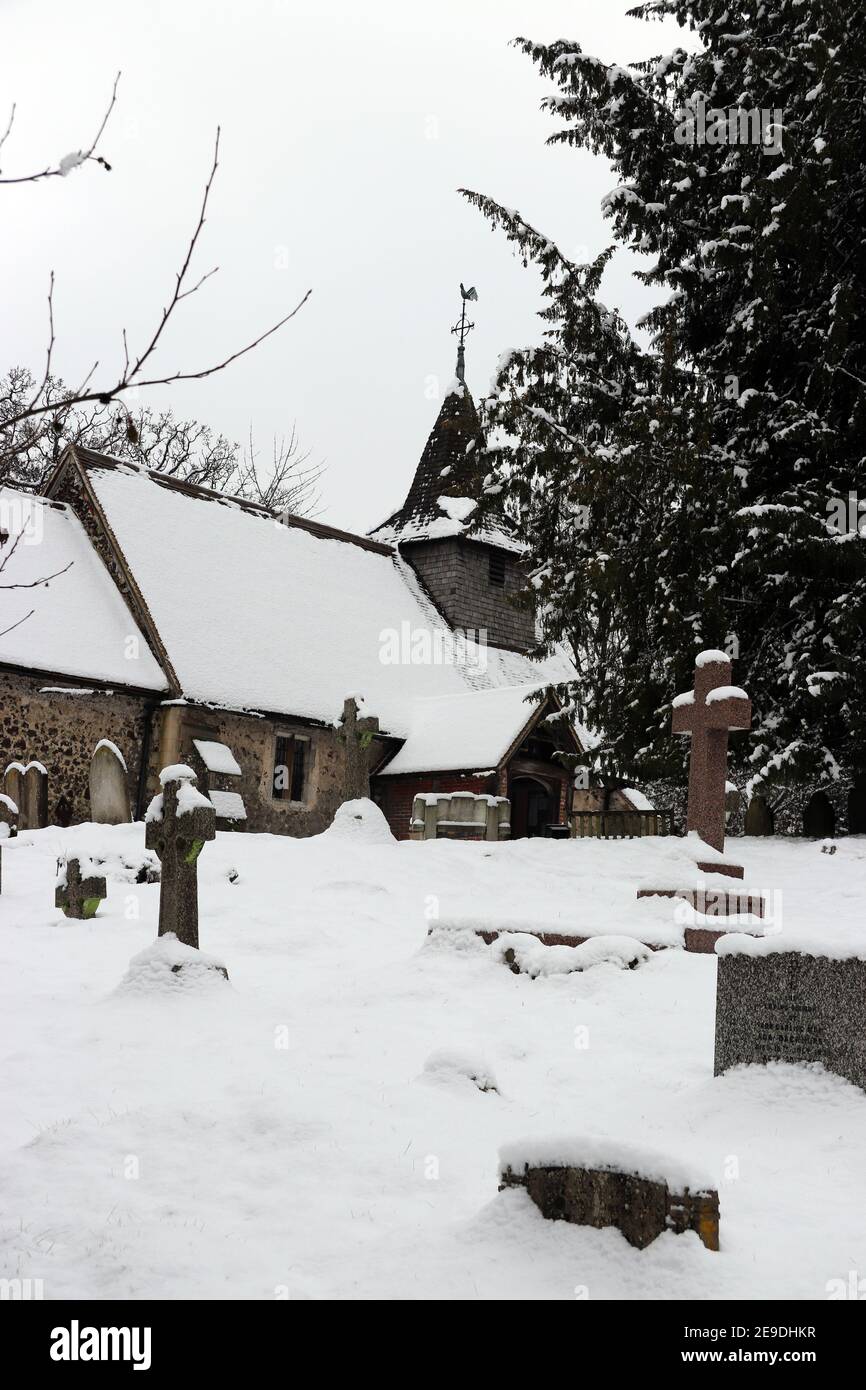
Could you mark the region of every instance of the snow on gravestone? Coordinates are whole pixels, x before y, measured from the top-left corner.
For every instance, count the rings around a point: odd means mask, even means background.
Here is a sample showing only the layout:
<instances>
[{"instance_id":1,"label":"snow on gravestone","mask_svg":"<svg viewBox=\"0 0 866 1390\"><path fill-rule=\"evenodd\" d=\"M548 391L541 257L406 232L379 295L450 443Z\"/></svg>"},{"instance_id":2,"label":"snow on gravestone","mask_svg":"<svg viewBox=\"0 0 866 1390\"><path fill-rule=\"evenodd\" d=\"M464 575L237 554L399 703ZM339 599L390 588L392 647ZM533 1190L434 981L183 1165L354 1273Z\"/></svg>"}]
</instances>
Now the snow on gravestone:
<instances>
[{"instance_id":1,"label":"snow on gravestone","mask_svg":"<svg viewBox=\"0 0 866 1390\"><path fill-rule=\"evenodd\" d=\"M197 860L205 842L215 838L215 811L212 803L195 788L196 773L188 766L180 764L164 768L159 776L163 791L153 798L146 813L146 847L155 850L162 864L158 936L174 934L181 943L191 948L198 948Z\"/></svg>"},{"instance_id":2,"label":"snow on gravestone","mask_svg":"<svg viewBox=\"0 0 866 1390\"><path fill-rule=\"evenodd\" d=\"M585 1137L524 1140L510 1143L500 1150L500 1188L523 1187L545 1218L598 1228L615 1226L632 1246L643 1249L665 1231L677 1234L694 1231L709 1250L719 1250L719 1197L708 1174L687 1164L605 1138Z\"/></svg>"},{"instance_id":3,"label":"snow on gravestone","mask_svg":"<svg viewBox=\"0 0 866 1390\"><path fill-rule=\"evenodd\" d=\"M745 691L730 684L732 663L724 651L710 649L697 654L693 689L676 696L672 703L672 733L691 736L688 793L687 830L712 852L696 861L701 873L743 879L743 867L722 858L725 844L726 772L729 732L748 729L751 724L751 702ZM761 895L721 888L713 876L711 890L655 886L639 889L637 897L666 896L683 898L707 915L724 916L745 913L764 917L765 904ZM687 927L685 934L686 948L703 952L711 950L720 933Z\"/></svg>"},{"instance_id":4,"label":"snow on gravestone","mask_svg":"<svg viewBox=\"0 0 866 1390\"><path fill-rule=\"evenodd\" d=\"M866 960L850 957L831 958L825 955L781 949L776 938L764 941L736 934L723 937L716 945L718 960L716 1004L714 1073L718 1075L739 1064L765 1064L772 1061L795 1063L818 1063L866 1091Z\"/></svg>"},{"instance_id":5,"label":"snow on gravestone","mask_svg":"<svg viewBox=\"0 0 866 1390\"><path fill-rule=\"evenodd\" d=\"M128 823L131 819L126 763L120 751L114 743L107 739L101 739L96 746L91 761L89 779L91 821L103 824L117 824Z\"/></svg>"},{"instance_id":6,"label":"snow on gravestone","mask_svg":"<svg viewBox=\"0 0 866 1390\"><path fill-rule=\"evenodd\" d=\"M38 829L48 826L48 771L41 762L34 760L29 762L24 770L23 785L23 804L19 803L22 810L21 828Z\"/></svg>"},{"instance_id":7,"label":"snow on gravestone","mask_svg":"<svg viewBox=\"0 0 866 1390\"><path fill-rule=\"evenodd\" d=\"M2 845L3 841L17 834L18 808L13 799L4 793L0 793L0 892L2 892Z\"/></svg>"},{"instance_id":8,"label":"snow on gravestone","mask_svg":"<svg viewBox=\"0 0 866 1390\"><path fill-rule=\"evenodd\" d=\"M67 919L86 920L94 916L100 903L107 896L106 879L96 873L96 867L92 860L70 856L66 861L58 860L55 888L55 905L62 909Z\"/></svg>"},{"instance_id":9,"label":"snow on gravestone","mask_svg":"<svg viewBox=\"0 0 866 1390\"><path fill-rule=\"evenodd\" d=\"M19 829L26 829L24 794L24 782L25 766L19 762L13 761L5 768L3 780L3 792L17 808L18 824Z\"/></svg>"}]
</instances>

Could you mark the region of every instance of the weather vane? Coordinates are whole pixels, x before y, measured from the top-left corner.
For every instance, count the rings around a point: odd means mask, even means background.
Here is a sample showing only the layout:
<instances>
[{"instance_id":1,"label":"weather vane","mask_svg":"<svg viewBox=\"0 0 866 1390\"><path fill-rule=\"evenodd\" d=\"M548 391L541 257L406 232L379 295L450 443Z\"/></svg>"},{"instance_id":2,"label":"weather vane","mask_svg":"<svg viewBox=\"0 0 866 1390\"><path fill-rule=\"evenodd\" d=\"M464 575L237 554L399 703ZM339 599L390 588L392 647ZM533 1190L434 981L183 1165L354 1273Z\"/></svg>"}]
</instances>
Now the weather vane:
<instances>
[{"instance_id":1,"label":"weather vane","mask_svg":"<svg viewBox=\"0 0 866 1390\"><path fill-rule=\"evenodd\" d=\"M477 301L478 297L477 292L474 286L467 290L461 281L460 288L462 300L461 317L451 330L458 338L458 347L456 376L462 383L465 379L465 341L468 334L474 327L474 323L467 319L466 304L471 301Z\"/></svg>"}]
</instances>

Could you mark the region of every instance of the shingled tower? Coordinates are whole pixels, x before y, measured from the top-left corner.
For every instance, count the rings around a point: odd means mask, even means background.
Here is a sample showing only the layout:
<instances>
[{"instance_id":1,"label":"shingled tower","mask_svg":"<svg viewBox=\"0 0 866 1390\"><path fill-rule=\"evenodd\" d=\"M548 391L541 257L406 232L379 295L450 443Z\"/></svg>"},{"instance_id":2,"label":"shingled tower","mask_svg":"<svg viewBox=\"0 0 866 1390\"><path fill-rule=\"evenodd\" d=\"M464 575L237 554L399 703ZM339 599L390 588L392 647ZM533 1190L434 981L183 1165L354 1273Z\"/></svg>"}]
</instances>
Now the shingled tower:
<instances>
[{"instance_id":1,"label":"shingled tower","mask_svg":"<svg viewBox=\"0 0 866 1390\"><path fill-rule=\"evenodd\" d=\"M452 627L463 629L486 629L489 645L525 652L534 645L534 615L513 602L525 592L526 579L521 563L524 549L506 515L488 515L483 523L474 523L470 503L478 502L487 468L483 455L484 441L474 402L464 380L465 337L473 325L466 320L466 302L478 296L460 286L463 299L461 319L453 330L459 339L456 376L449 386L403 504L371 534L375 539L399 545L400 553L412 565Z\"/></svg>"}]
</instances>

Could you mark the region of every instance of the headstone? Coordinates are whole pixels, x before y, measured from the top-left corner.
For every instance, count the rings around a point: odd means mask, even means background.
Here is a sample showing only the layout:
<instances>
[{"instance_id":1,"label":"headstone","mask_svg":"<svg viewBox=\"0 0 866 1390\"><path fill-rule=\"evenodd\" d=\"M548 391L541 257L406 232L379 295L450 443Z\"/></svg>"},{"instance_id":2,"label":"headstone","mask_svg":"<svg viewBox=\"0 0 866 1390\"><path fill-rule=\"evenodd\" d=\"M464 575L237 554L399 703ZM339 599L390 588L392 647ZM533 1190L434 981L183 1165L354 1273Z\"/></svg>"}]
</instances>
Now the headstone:
<instances>
[{"instance_id":1,"label":"headstone","mask_svg":"<svg viewBox=\"0 0 866 1390\"><path fill-rule=\"evenodd\" d=\"M812 795L804 811L803 818L803 836L815 838L833 837L835 830L835 813L831 803L825 792L819 791Z\"/></svg>"},{"instance_id":2,"label":"headstone","mask_svg":"<svg viewBox=\"0 0 866 1390\"><path fill-rule=\"evenodd\" d=\"M379 730L379 719L374 716L358 717L358 703L356 696L347 696L340 722L340 737L344 745L344 800L370 799L370 744Z\"/></svg>"},{"instance_id":3,"label":"headstone","mask_svg":"<svg viewBox=\"0 0 866 1390\"><path fill-rule=\"evenodd\" d=\"M82 875L82 863L76 856L65 861L59 860L55 894L55 905L62 909L67 918L85 920L94 917L100 902L107 896L106 879L91 872L92 865L86 864Z\"/></svg>"},{"instance_id":4,"label":"headstone","mask_svg":"<svg viewBox=\"0 0 866 1390\"><path fill-rule=\"evenodd\" d=\"M866 961L855 959L834 959L791 951L773 951L758 955L725 948L727 941L719 952L717 982L714 1069L716 1076L739 1064L765 1064L771 1061L817 1063L866 1090Z\"/></svg>"},{"instance_id":5,"label":"headstone","mask_svg":"<svg viewBox=\"0 0 866 1390\"><path fill-rule=\"evenodd\" d=\"M498 841L509 838L511 829L510 818L510 802L508 798L462 791L439 793L419 793L414 796L409 838L420 840L444 838L480 841Z\"/></svg>"},{"instance_id":6,"label":"headstone","mask_svg":"<svg viewBox=\"0 0 866 1390\"><path fill-rule=\"evenodd\" d=\"M505 1159L500 1174L500 1188L523 1187L544 1218L597 1228L615 1226L632 1246L643 1249L665 1231L678 1235L693 1230L709 1250L719 1250L719 1203L717 1190L700 1184L671 1183L660 1174L641 1172L638 1163L608 1162L569 1163L536 1161L523 1162Z\"/></svg>"},{"instance_id":7,"label":"headstone","mask_svg":"<svg viewBox=\"0 0 866 1390\"><path fill-rule=\"evenodd\" d=\"M24 770L23 785L22 828L31 829L45 828L48 824L48 773L43 764L37 761L30 761Z\"/></svg>"},{"instance_id":8,"label":"headstone","mask_svg":"<svg viewBox=\"0 0 866 1390\"><path fill-rule=\"evenodd\" d=\"M721 852L725 842L725 798L728 737L731 730L749 729L751 722L751 702L745 691L731 685L731 661L723 651L707 650L698 655L695 668L694 690L678 696L673 700L672 733L691 735L687 824L688 830L695 831L704 842Z\"/></svg>"},{"instance_id":9,"label":"headstone","mask_svg":"<svg viewBox=\"0 0 866 1390\"><path fill-rule=\"evenodd\" d=\"M24 765L17 761L9 764L5 769L2 790L12 801L18 809L19 819L19 829L26 828L24 822L24 779L25 769Z\"/></svg>"},{"instance_id":10,"label":"headstone","mask_svg":"<svg viewBox=\"0 0 866 1390\"><path fill-rule=\"evenodd\" d=\"M847 802L847 821L849 834L866 834L866 781L861 777L857 777L849 794Z\"/></svg>"},{"instance_id":11,"label":"headstone","mask_svg":"<svg viewBox=\"0 0 866 1390\"><path fill-rule=\"evenodd\" d=\"M2 874L3 862L2 847L3 841L13 837L17 834L18 816L18 808L13 799L4 793L0 793L0 892L2 892Z\"/></svg>"},{"instance_id":12,"label":"headstone","mask_svg":"<svg viewBox=\"0 0 866 1390\"><path fill-rule=\"evenodd\" d=\"M745 691L730 684L732 662L723 651L712 649L700 653L695 662L694 689L674 697L672 709L672 733L691 735L688 795L687 829L721 854L725 844L726 769L729 732L751 727L751 702ZM705 887L695 889L665 886L640 888L637 897L668 896L682 898L708 916L749 914L764 917L765 905L761 896L719 887L718 875L742 880L744 868L728 860L718 862L697 860L698 870L712 877ZM687 949L710 953L723 932L686 927L685 936Z\"/></svg>"},{"instance_id":13,"label":"headstone","mask_svg":"<svg viewBox=\"0 0 866 1390\"><path fill-rule=\"evenodd\" d=\"M204 843L215 838L215 811L213 805L194 785L196 774L184 764L164 768L160 775L162 790L151 802L146 814L146 847L154 850L161 861L159 936L172 933L185 945L198 949L197 860Z\"/></svg>"},{"instance_id":14,"label":"headstone","mask_svg":"<svg viewBox=\"0 0 866 1390\"><path fill-rule=\"evenodd\" d=\"M744 833L748 836L768 836L774 834L774 818L773 813L766 799L760 795L755 795L750 800L746 813L744 825Z\"/></svg>"},{"instance_id":15,"label":"headstone","mask_svg":"<svg viewBox=\"0 0 866 1390\"><path fill-rule=\"evenodd\" d=\"M91 761L89 779L91 818L93 822L112 825L126 823L131 820L126 764L120 751L112 741L102 739L96 746Z\"/></svg>"}]
</instances>

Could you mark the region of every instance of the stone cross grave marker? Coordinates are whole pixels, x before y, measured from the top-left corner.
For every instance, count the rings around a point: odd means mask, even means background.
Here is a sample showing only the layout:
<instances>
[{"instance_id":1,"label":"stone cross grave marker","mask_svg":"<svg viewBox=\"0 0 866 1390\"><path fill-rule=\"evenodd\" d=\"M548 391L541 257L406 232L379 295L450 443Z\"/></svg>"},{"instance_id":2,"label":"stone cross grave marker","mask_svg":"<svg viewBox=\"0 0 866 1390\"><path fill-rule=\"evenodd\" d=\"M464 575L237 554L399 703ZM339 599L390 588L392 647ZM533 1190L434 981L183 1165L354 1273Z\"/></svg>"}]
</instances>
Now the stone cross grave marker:
<instances>
[{"instance_id":1,"label":"stone cross grave marker","mask_svg":"<svg viewBox=\"0 0 866 1390\"><path fill-rule=\"evenodd\" d=\"M732 662L723 651L709 650L698 654L695 670L694 690L677 696L673 701L672 733L691 735L687 828L695 831L704 842L721 852L725 842L725 807L728 736L731 730L745 730L751 726L751 701L743 690L730 684Z\"/></svg>"},{"instance_id":2,"label":"stone cross grave marker","mask_svg":"<svg viewBox=\"0 0 866 1390\"><path fill-rule=\"evenodd\" d=\"M181 943L198 949L197 860L204 843L215 838L215 808L195 787L196 773L186 765L174 765L161 770L160 779L163 791L153 799L146 814L146 847L154 850L162 863L158 935L174 933Z\"/></svg>"},{"instance_id":3,"label":"stone cross grave marker","mask_svg":"<svg viewBox=\"0 0 866 1390\"><path fill-rule=\"evenodd\" d=\"M76 856L65 861L58 860L58 882L55 893L55 905L63 910L65 917L80 920L87 920L94 916L100 903L107 895L106 878L88 872L86 876L82 876L80 861Z\"/></svg>"},{"instance_id":4,"label":"stone cross grave marker","mask_svg":"<svg viewBox=\"0 0 866 1390\"><path fill-rule=\"evenodd\" d=\"M724 651L712 649L700 653L696 659L694 689L675 697L672 709L672 733L691 735L688 797L687 830L695 832L702 842L722 854L725 842L726 772L729 731L748 729L751 725L751 702L745 691L730 684L731 661ZM720 890L715 879L708 893L705 889L669 887L639 888L637 897L665 896L683 898L707 916L750 914L763 918L766 906L762 895L736 890ZM684 935L686 950L710 953L723 932L687 926ZM703 873L743 879L743 867L729 861L697 860L697 868Z\"/></svg>"},{"instance_id":5,"label":"stone cross grave marker","mask_svg":"<svg viewBox=\"0 0 866 1390\"><path fill-rule=\"evenodd\" d=\"M739 1064L765 1064L772 1061L808 1063L818 1062L866 1091L866 961L851 958L833 959L796 951L771 951L760 955L739 951L733 937L718 952L714 1073L718 1075Z\"/></svg>"},{"instance_id":6,"label":"stone cross grave marker","mask_svg":"<svg viewBox=\"0 0 866 1390\"><path fill-rule=\"evenodd\" d=\"M358 704L356 696L348 696L345 701L340 723L340 735L345 747L344 800L370 798L369 747L379 728L379 721L377 716L358 717Z\"/></svg>"}]
</instances>

